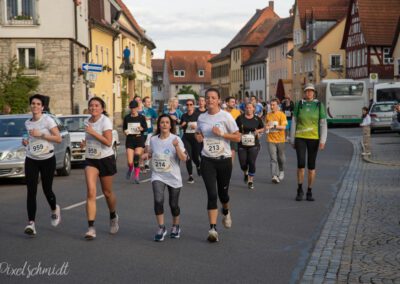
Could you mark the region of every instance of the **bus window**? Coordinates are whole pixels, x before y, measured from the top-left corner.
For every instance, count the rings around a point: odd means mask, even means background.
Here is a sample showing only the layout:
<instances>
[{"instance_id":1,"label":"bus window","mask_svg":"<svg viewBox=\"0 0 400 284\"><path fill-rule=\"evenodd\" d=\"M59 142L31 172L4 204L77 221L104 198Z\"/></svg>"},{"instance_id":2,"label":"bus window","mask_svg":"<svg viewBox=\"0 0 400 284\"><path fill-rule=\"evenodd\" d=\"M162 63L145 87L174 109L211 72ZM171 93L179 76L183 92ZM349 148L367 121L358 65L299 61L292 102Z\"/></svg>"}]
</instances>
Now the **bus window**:
<instances>
[{"instance_id":1,"label":"bus window","mask_svg":"<svg viewBox=\"0 0 400 284\"><path fill-rule=\"evenodd\" d=\"M330 85L330 91L332 96L362 96L364 87L362 83L354 84L353 84L333 83L331 84Z\"/></svg>"}]
</instances>

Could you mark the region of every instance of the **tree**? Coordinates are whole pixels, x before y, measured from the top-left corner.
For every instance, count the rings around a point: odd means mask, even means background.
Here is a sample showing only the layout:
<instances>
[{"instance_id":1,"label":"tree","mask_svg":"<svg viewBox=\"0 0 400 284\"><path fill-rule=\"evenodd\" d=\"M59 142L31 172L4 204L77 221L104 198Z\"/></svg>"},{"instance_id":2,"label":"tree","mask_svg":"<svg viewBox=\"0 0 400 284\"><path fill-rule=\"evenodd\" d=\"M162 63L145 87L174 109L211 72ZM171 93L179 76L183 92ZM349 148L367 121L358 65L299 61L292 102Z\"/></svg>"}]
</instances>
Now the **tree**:
<instances>
[{"instance_id":1,"label":"tree","mask_svg":"<svg viewBox=\"0 0 400 284\"><path fill-rule=\"evenodd\" d=\"M24 67L19 67L16 57L14 57L5 65L0 65L0 108L2 109L5 104L11 105L11 113L23 113L27 112L28 108L28 103L29 95L38 88L39 84L39 79L36 77L32 77L24 76L23 71Z\"/></svg>"},{"instance_id":2,"label":"tree","mask_svg":"<svg viewBox=\"0 0 400 284\"><path fill-rule=\"evenodd\" d=\"M177 94L192 94L194 95L196 100L198 100L199 96L197 92L192 89L192 86L188 85L183 85L180 89Z\"/></svg>"}]
</instances>

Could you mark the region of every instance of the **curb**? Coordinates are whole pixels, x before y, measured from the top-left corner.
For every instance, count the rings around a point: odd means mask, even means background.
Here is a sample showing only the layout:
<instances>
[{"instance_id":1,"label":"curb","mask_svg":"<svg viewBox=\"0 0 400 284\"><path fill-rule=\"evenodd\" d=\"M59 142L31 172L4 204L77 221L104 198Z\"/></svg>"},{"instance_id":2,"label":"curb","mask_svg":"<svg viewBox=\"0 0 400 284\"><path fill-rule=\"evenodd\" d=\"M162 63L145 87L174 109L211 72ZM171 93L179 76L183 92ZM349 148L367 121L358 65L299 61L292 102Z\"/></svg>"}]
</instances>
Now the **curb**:
<instances>
[{"instance_id":1,"label":"curb","mask_svg":"<svg viewBox=\"0 0 400 284\"><path fill-rule=\"evenodd\" d=\"M383 161L374 160L365 155L362 155L362 158L364 162L375 164L387 166L391 166L400 167L400 163L393 162L389 162ZM362 141L361 143L362 149L364 149L364 145Z\"/></svg>"}]
</instances>

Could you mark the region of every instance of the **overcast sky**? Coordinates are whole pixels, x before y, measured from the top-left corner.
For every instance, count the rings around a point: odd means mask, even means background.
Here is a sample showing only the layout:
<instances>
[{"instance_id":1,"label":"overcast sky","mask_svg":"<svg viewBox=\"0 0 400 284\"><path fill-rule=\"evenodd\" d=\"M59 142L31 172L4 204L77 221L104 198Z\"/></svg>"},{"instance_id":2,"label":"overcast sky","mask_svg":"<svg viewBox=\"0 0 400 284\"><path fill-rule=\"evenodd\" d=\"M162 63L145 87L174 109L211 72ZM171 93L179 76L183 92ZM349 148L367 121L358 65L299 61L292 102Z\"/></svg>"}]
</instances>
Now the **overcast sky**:
<instances>
[{"instance_id":1,"label":"overcast sky","mask_svg":"<svg viewBox=\"0 0 400 284\"><path fill-rule=\"evenodd\" d=\"M145 29L147 34L154 42L157 47L154 51L154 58L164 58L164 50L209 50L214 53L218 53L234 36L254 14L257 9L265 8L268 4L268 0L166 0L123 0L140 25ZM282 18L289 16L289 11L295 0L274 0L275 12Z\"/></svg>"}]
</instances>

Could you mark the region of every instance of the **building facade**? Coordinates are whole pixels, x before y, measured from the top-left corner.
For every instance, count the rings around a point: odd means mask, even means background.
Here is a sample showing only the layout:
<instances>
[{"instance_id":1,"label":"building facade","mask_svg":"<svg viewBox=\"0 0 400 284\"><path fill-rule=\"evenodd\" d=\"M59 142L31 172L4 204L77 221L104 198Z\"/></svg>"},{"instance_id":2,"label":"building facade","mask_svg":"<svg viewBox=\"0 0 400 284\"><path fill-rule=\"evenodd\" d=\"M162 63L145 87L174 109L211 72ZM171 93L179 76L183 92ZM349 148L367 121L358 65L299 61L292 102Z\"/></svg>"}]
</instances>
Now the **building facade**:
<instances>
[{"instance_id":1,"label":"building facade","mask_svg":"<svg viewBox=\"0 0 400 284\"><path fill-rule=\"evenodd\" d=\"M400 81L400 17L399 17L397 26L392 45L392 50L391 57L393 58L394 62L394 76L395 80Z\"/></svg>"},{"instance_id":2,"label":"building facade","mask_svg":"<svg viewBox=\"0 0 400 284\"><path fill-rule=\"evenodd\" d=\"M152 102L154 103L158 103L162 101L166 101L168 99L167 98L164 94L163 78L164 64L164 59L152 59L152 69L153 73L152 90Z\"/></svg>"}]
</instances>

